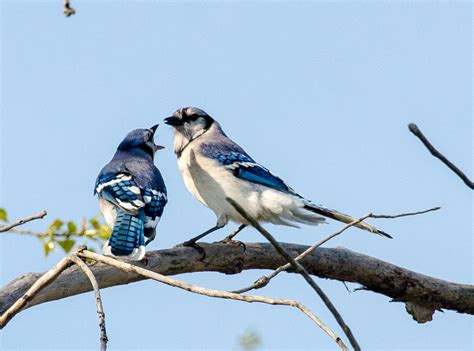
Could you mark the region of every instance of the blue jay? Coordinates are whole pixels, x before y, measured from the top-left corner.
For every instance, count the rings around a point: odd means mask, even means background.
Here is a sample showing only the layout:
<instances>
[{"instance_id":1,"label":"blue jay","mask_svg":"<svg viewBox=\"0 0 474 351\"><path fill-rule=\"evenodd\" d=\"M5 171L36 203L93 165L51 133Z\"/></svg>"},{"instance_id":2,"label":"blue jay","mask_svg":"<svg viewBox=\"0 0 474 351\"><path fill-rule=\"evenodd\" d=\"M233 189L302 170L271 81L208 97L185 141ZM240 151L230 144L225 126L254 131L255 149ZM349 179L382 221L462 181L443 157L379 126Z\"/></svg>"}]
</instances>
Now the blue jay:
<instances>
[{"instance_id":1,"label":"blue jay","mask_svg":"<svg viewBox=\"0 0 474 351\"><path fill-rule=\"evenodd\" d=\"M178 165L186 186L195 198L214 212L217 218L217 224L212 228L184 243L185 246L192 246L198 249L196 241L216 230L225 226L230 220L241 225L225 239L231 239L249 224L225 198L231 198L243 208L253 218L259 222L267 222L275 224L297 227L296 223L315 225L325 222L326 217L346 223L354 221L353 217L316 204L298 194L281 179L272 173L268 169L256 162L237 144L224 133L219 123L201 109L193 107L180 108L163 121L174 128L174 151L177 155ZM368 224L361 222L355 226L370 232L391 238L388 234Z\"/></svg>"},{"instance_id":2,"label":"blue jay","mask_svg":"<svg viewBox=\"0 0 474 351\"><path fill-rule=\"evenodd\" d=\"M145 254L145 246L154 239L156 232L156 227L161 217L167 201L167 191L160 172L154 165L153 161L155 152L163 147L154 143L154 135L158 124L148 129L138 129L129 133L119 145L113 158L100 172L95 184L94 194L98 195L100 208L109 226L113 229L110 237L103 247L104 255L119 256L132 260L141 260Z\"/></svg>"}]
</instances>

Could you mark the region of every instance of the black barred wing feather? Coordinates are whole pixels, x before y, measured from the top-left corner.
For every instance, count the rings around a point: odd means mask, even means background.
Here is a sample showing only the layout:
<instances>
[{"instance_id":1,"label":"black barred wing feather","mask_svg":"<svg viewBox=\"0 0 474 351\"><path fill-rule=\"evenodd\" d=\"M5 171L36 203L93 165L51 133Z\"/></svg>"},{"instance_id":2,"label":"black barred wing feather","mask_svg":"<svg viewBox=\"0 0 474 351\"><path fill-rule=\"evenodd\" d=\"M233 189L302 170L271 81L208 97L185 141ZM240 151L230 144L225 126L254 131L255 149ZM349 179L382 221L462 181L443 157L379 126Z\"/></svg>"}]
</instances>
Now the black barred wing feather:
<instances>
[{"instance_id":1,"label":"black barred wing feather","mask_svg":"<svg viewBox=\"0 0 474 351\"><path fill-rule=\"evenodd\" d=\"M145 203L143 198L141 189L136 184L133 180L132 176L124 173L120 173L118 174L106 174L99 177L96 182L95 191L98 195L118 206L125 211L131 214L137 214L139 210L145 206Z\"/></svg>"},{"instance_id":2,"label":"black barred wing feather","mask_svg":"<svg viewBox=\"0 0 474 351\"><path fill-rule=\"evenodd\" d=\"M151 234L150 232L155 229L162 215L165 206L167 202L167 198L166 191L163 189L158 190L149 188L143 190L143 199L145 203L145 234L148 238Z\"/></svg>"}]
</instances>

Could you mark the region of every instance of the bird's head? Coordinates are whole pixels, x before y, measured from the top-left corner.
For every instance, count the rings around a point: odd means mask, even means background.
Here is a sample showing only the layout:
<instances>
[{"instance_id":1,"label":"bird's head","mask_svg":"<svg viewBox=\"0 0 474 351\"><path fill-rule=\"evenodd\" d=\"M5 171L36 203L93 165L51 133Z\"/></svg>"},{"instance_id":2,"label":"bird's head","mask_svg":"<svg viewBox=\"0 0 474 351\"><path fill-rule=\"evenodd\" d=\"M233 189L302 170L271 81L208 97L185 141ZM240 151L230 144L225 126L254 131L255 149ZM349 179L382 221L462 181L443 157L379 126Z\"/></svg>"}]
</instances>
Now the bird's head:
<instances>
[{"instance_id":1,"label":"bird's head","mask_svg":"<svg viewBox=\"0 0 474 351\"><path fill-rule=\"evenodd\" d=\"M134 130L127 134L123 140L118 147L118 150L124 151L140 149L144 151L152 157L153 157L156 151L164 148L163 146L155 144L154 139L154 135L159 124L147 129L138 129Z\"/></svg>"},{"instance_id":2,"label":"bird's head","mask_svg":"<svg viewBox=\"0 0 474 351\"><path fill-rule=\"evenodd\" d=\"M188 140L192 140L201 135L213 125L214 119L210 116L204 111L198 108L194 107L184 107L186 108L181 108L175 111L172 116L164 119L164 122L174 128L176 133L181 134L184 138Z\"/></svg>"}]
</instances>

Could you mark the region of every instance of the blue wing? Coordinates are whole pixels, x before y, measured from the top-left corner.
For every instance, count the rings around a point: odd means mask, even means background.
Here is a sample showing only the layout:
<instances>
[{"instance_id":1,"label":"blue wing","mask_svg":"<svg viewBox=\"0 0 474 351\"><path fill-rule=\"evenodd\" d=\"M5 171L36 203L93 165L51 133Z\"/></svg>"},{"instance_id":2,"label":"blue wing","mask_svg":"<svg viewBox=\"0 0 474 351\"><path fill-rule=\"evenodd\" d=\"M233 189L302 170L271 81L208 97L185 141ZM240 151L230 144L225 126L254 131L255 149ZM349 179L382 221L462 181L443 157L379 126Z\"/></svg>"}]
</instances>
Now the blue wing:
<instances>
[{"instance_id":1,"label":"blue wing","mask_svg":"<svg viewBox=\"0 0 474 351\"><path fill-rule=\"evenodd\" d=\"M203 144L201 147L201 151L204 156L214 159L233 172L236 177L254 183L266 186L279 191L295 194L294 190L292 189L280 178L271 173L267 168L257 163L242 149L237 144L229 145L221 145L219 146Z\"/></svg>"},{"instance_id":2,"label":"blue wing","mask_svg":"<svg viewBox=\"0 0 474 351\"><path fill-rule=\"evenodd\" d=\"M95 193L116 205L125 211L132 214L136 214L139 210L145 206L141 190L134 181L131 175L123 173L119 173L117 174L105 174L98 177L95 187Z\"/></svg>"},{"instance_id":3,"label":"blue wing","mask_svg":"<svg viewBox=\"0 0 474 351\"><path fill-rule=\"evenodd\" d=\"M272 174L269 170L262 166L258 164L249 165L244 163L235 163L231 166L233 170L235 175L240 178L255 183L267 186L276 190L292 193L294 192L282 179Z\"/></svg>"},{"instance_id":4,"label":"blue wing","mask_svg":"<svg viewBox=\"0 0 474 351\"><path fill-rule=\"evenodd\" d=\"M167 197L165 188L159 190L148 188L143 190L143 198L145 202L145 236L152 240L154 236L155 229L160 220L165 206L167 202Z\"/></svg>"}]
</instances>

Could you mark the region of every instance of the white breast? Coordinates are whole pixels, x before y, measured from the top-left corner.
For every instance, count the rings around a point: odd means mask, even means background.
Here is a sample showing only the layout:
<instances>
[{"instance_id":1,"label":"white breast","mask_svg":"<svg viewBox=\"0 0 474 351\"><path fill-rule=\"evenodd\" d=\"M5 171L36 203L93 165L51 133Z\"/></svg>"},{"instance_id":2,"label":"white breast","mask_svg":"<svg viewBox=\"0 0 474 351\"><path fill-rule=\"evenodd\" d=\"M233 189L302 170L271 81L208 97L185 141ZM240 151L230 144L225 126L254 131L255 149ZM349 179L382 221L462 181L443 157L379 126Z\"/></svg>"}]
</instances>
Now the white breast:
<instances>
[{"instance_id":1,"label":"white breast","mask_svg":"<svg viewBox=\"0 0 474 351\"><path fill-rule=\"evenodd\" d=\"M113 228L115 224L116 216L116 210L115 205L101 197L99 197L99 205L102 213L106 221L110 228Z\"/></svg>"},{"instance_id":2,"label":"white breast","mask_svg":"<svg viewBox=\"0 0 474 351\"><path fill-rule=\"evenodd\" d=\"M243 180L235 176L232 169L227 168L211 158L201 156L199 150L202 139L198 139L188 144L178 160L178 165L187 188L195 198L214 212L218 218L218 223L225 224L230 220L239 223L249 224L226 199L230 198L235 201L252 217L258 221L269 222L276 224L293 225L289 222L294 220L294 213L303 206L301 199L295 196L289 195L262 185Z\"/></svg>"},{"instance_id":3,"label":"white breast","mask_svg":"<svg viewBox=\"0 0 474 351\"><path fill-rule=\"evenodd\" d=\"M183 152L178 162L179 168L182 174L186 186L194 197L214 212L219 219L225 217L225 223L229 219L239 223L245 223L245 221L226 200L228 196L244 207L253 215L257 215L256 211L259 207L260 191L257 191L257 186L241 180L235 177L231 171L212 159L200 156L194 147L188 147Z\"/></svg>"}]
</instances>

